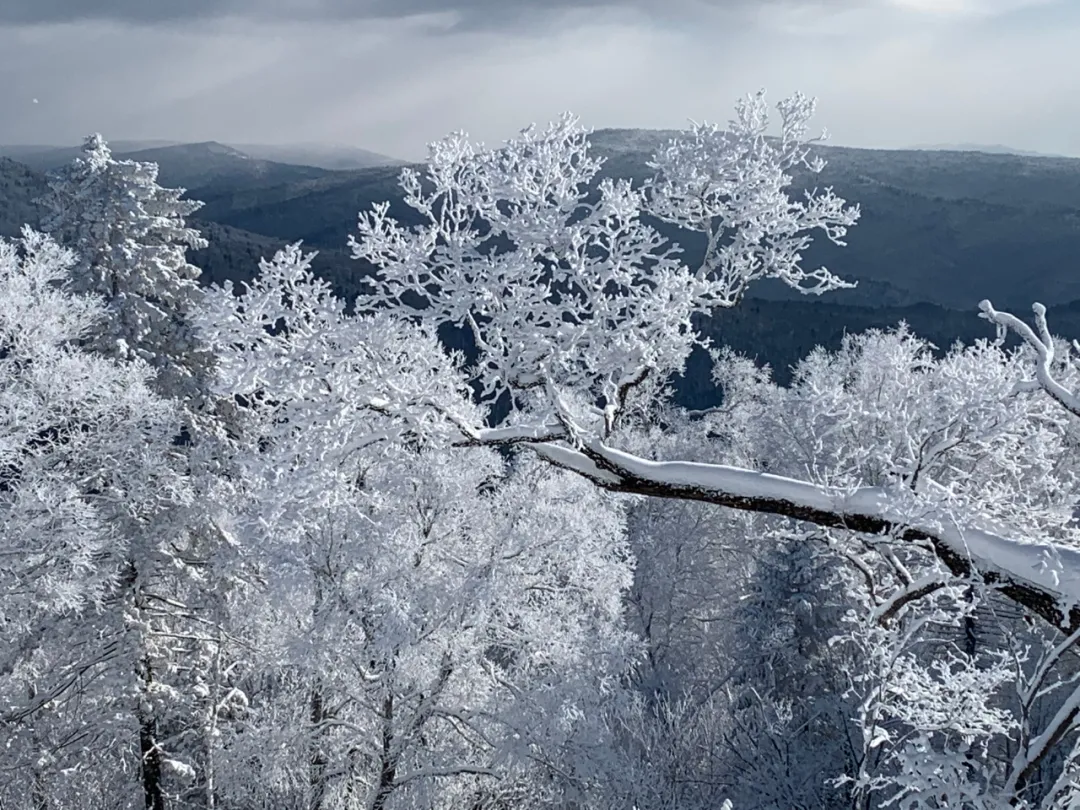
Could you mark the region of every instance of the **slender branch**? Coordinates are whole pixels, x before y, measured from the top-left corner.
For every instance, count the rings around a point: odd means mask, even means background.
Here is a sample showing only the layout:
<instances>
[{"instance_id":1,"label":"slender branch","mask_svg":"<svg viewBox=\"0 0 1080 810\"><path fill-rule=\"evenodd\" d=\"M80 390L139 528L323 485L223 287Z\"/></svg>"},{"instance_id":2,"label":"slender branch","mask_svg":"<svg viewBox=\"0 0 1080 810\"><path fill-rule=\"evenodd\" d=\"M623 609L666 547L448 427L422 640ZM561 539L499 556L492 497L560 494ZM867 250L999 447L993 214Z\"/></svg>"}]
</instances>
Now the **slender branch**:
<instances>
[{"instance_id":1,"label":"slender branch","mask_svg":"<svg viewBox=\"0 0 1080 810\"><path fill-rule=\"evenodd\" d=\"M939 590L947 585L945 581L935 576L913 582L888 599L874 611L877 621L882 627L886 627L892 619L907 605Z\"/></svg>"},{"instance_id":2,"label":"slender branch","mask_svg":"<svg viewBox=\"0 0 1080 810\"><path fill-rule=\"evenodd\" d=\"M427 778L438 778L462 775L477 775L498 778L499 774L491 769L475 766L457 765L444 767L426 767L399 777L395 780L394 787L399 787L411 781Z\"/></svg>"},{"instance_id":3,"label":"slender branch","mask_svg":"<svg viewBox=\"0 0 1080 810\"><path fill-rule=\"evenodd\" d=\"M1055 350L1046 319L1046 307L1039 302L1032 305L1038 333L1014 315L995 310L989 300L984 300L980 303L981 317L997 325L1000 333L1010 329L1036 351L1038 360L1035 371L1038 384L1044 390L1067 411L1076 416L1080 416L1080 398L1055 379L1051 370L1055 357Z\"/></svg>"}]
</instances>

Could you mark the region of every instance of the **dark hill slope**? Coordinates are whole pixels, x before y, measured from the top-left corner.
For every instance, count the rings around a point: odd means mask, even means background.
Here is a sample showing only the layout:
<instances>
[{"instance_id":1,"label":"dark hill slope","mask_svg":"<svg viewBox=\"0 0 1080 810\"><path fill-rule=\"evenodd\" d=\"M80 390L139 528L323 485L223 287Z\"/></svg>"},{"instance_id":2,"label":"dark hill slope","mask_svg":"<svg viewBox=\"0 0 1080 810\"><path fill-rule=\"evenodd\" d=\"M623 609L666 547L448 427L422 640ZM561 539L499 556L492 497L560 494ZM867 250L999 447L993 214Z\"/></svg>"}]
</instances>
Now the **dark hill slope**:
<instances>
[{"instance_id":1,"label":"dark hill slope","mask_svg":"<svg viewBox=\"0 0 1080 810\"><path fill-rule=\"evenodd\" d=\"M808 251L807 262L823 263L839 275L861 281L859 289L832 294L830 301L868 306L899 305L928 301L949 307L968 308L985 296L1009 306L1026 306L1031 300L1066 301L1080 297L1080 278L1071 267L1072 257L1080 254L1080 160L952 152L884 151L821 147L821 153L831 161L821 176L797 178L797 184L829 186L862 207L863 221L849 234L847 249L818 243ZM253 232L304 240L311 245L341 249L355 226L356 213L379 201L390 199L392 214L411 222L415 215L402 204L396 182L398 167L380 167L310 180L201 196L209 202L199 216ZM632 130L604 130L593 134L596 150L607 158L607 174L644 179L651 151L675 133ZM753 295L789 301L797 295L777 286L760 285ZM703 249L703 241L690 237L684 244L692 261Z\"/></svg>"},{"instance_id":2,"label":"dark hill slope","mask_svg":"<svg viewBox=\"0 0 1080 810\"><path fill-rule=\"evenodd\" d=\"M16 237L24 224L37 225L41 213L34 201L47 190L44 177L39 173L22 164L0 156L0 236Z\"/></svg>"},{"instance_id":3,"label":"dark hill slope","mask_svg":"<svg viewBox=\"0 0 1080 810\"><path fill-rule=\"evenodd\" d=\"M110 146L116 158L158 163L159 168L159 182L168 187L235 189L300 182L335 174L327 169L254 158L232 147L212 141L199 143L179 144L164 143L148 145L142 142L111 142ZM19 147L0 147L0 155L6 154L38 172L51 171L71 162L82 151L77 147L51 148Z\"/></svg>"}]
</instances>

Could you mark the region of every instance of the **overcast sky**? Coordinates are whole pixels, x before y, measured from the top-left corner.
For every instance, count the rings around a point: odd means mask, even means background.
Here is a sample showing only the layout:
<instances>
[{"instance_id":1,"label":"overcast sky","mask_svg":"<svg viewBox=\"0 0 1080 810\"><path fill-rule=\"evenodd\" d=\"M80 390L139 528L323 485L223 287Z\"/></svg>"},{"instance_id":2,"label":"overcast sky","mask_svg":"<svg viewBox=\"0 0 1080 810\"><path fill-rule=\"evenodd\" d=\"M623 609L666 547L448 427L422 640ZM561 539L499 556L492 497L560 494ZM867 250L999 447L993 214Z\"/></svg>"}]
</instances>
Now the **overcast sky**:
<instances>
[{"instance_id":1,"label":"overcast sky","mask_svg":"<svg viewBox=\"0 0 1080 810\"><path fill-rule=\"evenodd\" d=\"M496 143L532 121L544 122L569 109L591 127L681 127L688 119L726 121L736 97L764 86L775 100L797 89L820 98L818 124L829 128L835 143L868 146L971 142L1080 156L1080 2L1069 0L550 0L1 0L0 13L0 143L74 143L98 130L111 140L142 138L279 143L316 141L360 146L403 158L420 158L428 141L462 128L480 140Z\"/></svg>"}]
</instances>

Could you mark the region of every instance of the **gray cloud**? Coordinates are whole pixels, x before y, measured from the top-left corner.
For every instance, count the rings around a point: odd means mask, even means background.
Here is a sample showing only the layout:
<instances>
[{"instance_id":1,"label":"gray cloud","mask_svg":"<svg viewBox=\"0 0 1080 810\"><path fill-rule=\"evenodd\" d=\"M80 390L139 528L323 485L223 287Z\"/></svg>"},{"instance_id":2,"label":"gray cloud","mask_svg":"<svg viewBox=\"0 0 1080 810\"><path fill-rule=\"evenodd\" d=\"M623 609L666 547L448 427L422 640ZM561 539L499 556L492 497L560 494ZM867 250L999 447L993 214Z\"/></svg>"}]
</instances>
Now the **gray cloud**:
<instances>
[{"instance_id":1,"label":"gray cloud","mask_svg":"<svg viewBox=\"0 0 1080 810\"><path fill-rule=\"evenodd\" d=\"M819 120L842 144L877 146L951 142L1001 143L1040 151L1080 154L1080 114L1068 101L1080 95L1074 48L1080 39L1080 4L1072 0L781 0L767 2L655 0L647 14L645 0L601 6L597 0L499 0L500 12L485 16L496 0L451 0L458 13L433 0L378 0L403 17L376 18L373 4L322 5L321 17L299 2L257 0L188 0L172 22L164 21L169 3L131 0L128 18L100 19L108 7L120 18L123 1L72 0L64 13L57 0L43 0L34 7L61 25L0 24L0 143L77 143L86 132L101 131L111 139L215 140L238 143L319 141L351 144L405 158L422 157L425 143L460 128L491 144L532 122L544 122L570 108L589 126L672 128L684 125L688 117L724 121L736 97L763 86L776 98L798 89L821 97ZM0 0L0 17L13 15L20 0ZM469 2L473 17L460 16ZM242 16L243 1L255 9Z\"/></svg>"},{"instance_id":2,"label":"gray cloud","mask_svg":"<svg viewBox=\"0 0 1080 810\"><path fill-rule=\"evenodd\" d=\"M535 21L564 11L621 8L658 17L673 17L705 11L758 6L783 0L184 0L180 2L158 2L154 0L6 0L0 6L0 24L39 24L100 21L140 24L174 23L228 17L238 17L265 21L395 19L423 15L453 15L456 19L453 29L484 27ZM859 0L828 0L858 4Z\"/></svg>"},{"instance_id":3,"label":"gray cloud","mask_svg":"<svg viewBox=\"0 0 1080 810\"><path fill-rule=\"evenodd\" d=\"M405 20L411 18L437 18L440 24L431 32L446 34L486 30L544 32L566 22L567 15L588 14L591 20L636 15L652 24L691 29L732 11L744 17L777 11L782 15L792 11L820 15L824 13L903 10L923 17L994 16L1024 7L1064 5L1072 0L177 0L4 0L0 5L0 25L37 25L102 22L141 26L186 25L231 19L265 23L302 23Z\"/></svg>"},{"instance_id":4,"label":"gray cloud","mask_svg":"<svg viewBox=\"0 0 1080 810\"><path fill-rule=\"evenodd\" d=\"M8 0L0 5L0 23L16 24L63 23L93 20L103 20L142 23L187 19L224 13L234 3L217 0L187 0L183 3L159 3L142 0Z\"/></svg>"}]
</instances>

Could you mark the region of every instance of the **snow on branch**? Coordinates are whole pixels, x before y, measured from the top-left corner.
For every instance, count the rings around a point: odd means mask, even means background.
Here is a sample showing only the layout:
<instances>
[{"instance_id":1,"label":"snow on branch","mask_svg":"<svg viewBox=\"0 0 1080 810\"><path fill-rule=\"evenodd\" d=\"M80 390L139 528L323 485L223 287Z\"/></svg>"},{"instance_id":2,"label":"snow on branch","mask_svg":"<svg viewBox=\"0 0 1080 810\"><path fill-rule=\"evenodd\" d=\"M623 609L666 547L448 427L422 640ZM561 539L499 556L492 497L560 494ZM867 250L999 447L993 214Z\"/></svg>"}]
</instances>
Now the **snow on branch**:
<instances>
[{"instance_id":1,"label":"snow on branch","mask_svg":"<svg viewBox=\"0 0 1080 810\"><path fill-rule=\"evenodd\" d=\"M654 461L608 446L597 438L587 439L576 449L549 441L530 442L528 437L554 430L549 426L545 429L512 428L505 431L474 431L469 439L476 444L524 443L551 463L579 474L612 492L705 502L736 509L791 518L824 527L843 529L870 535L891 535L901 540L927 544L954 575L965 578L978 576L1007 596L1068 634L1080 627L1080 549L1024 537L1011 536L990 526L960 525L948 511L905 498L903 493L872 485L844 491L796 479L726 465L679 461Z\"/></svg>"},{"instance_id":2,"label":"snow on branch","mask_svg":"<svg viewBox=\"0 0 1080 810\"><path fill-rule=\"evenodd\" d=\"M711 280L708 291L716 306L730 307L738 303L749 284L760 278L775 278L803 293L816 294L856 286L822 268L807 272L801 265L802 252L809 247L813 230L821 230L830 241L841 246L848 228L855 223L860 212L828 189L805 192L803 201L789 200L786 191L794 170L816 175L825 165L823 160L810 158L807 126L817 102L799 93L777 104L782 127L778 138L768 138L769 110L763 90L740 101L726 131L714 125L694 123L687 137L673 140L648 164L659 173L649 188L649 212L686 230L701 232L707 237L707 249L695 276Z\"/></svg>"},{"instance_id":3,"label":"snow on branch","mask_svg":"<svg viewBox=\"0 0 1080 810\"><path fill-rule=\"evenodd\" d=\"M1025 343L1035 351L1037 360L1035 370L1037 384L1063 407L1074 415L1080 416L1080 397L1060 383L1054 376L1052 368L1056 358L1054 342L1047 323L1045 306L1039 302L1032 305L1036 329L1032 328L1019 318L1009 313L997 311L989 300L982 300L979 305L981 312L980 316L998 326L999 337L1004 337L1004 333L1010 330L1017 334Z\"/></svg>"},{"instance_id":4,"label":"snow on branch","mask_svg":"<svg viewBox=\"0 0 1080 810\"><path fill-rule=\"evenodd\" d=\"M815 102L799 94L777 104L780 134L769 136L769 106L760 92L739 102L726 130L698 123L653 156L654 177L642 185L601 176L602 161L590 153L588 135L569 114L542 130L532 127L493 151L473 144L460 132L432 145L426 175L406 169L400 177L406 200L422 223L412 228L393 219L385 203L360 214L357 234L350 240L353 256L374 266L375 292L358 302L358 310L385 311L433 338L449 326L470 331L478 353L470 373L487 403L503 398L515 415L505 424L478 429L446 410L440 414L461 431L460 444L528 445L549 462L575 472L612 491L703 501L871 534L890 534L929 546L956 576L979 574L1059 628L1080 624L1080 552L996 526L993 510L957 513L945 489L929 500L914 493L940 486L925 470L969 438L966 432L948 427L915 458L905 487L854 486L844 490L723 465L651 461L611 447L629 400L681 370L692 348L701 341L690 320L736 304L755 280L771 278L809 295L850 285L822 268L806 270L801 259L815 231L840 245L860 212L828 189L789 197L792 182L820 171L824 163L810 157L807 133ZM650 216L706 237L706 253L700 265L688 267L681 251L647 223ZM1080 402L1049 376L1053 350L1044 326L1043 337L997 313L1042 353L1041 383L1078 413ZM979 431L994 432L1006 417L994 402L978 400Z\"/></svg>"},{"instance_id":5,"label":"snow on branch","mask_svg":"<svg viewBox=\"0 0 1080 810\"><path fill-rule=\"evenodd\" d=\"M824 526L844 528L869 534L898 533L904 539L930 541L937 555L955 575L971 576L976 570L984 579L1058 627L1075 629L1080 623L1080 550L1051 543L1004 536L994 531L973 526L956 526L951 515L932 511L909 515L902 509L903 499L881 487L863 487L847 493L831 493L827 488L802 481L727 466L684 462L653 462L594 442L582 451L600 467L621 477L620 483L608 489L708 501L745 510L782 515Z\"/></svg>"}]
</instances>

